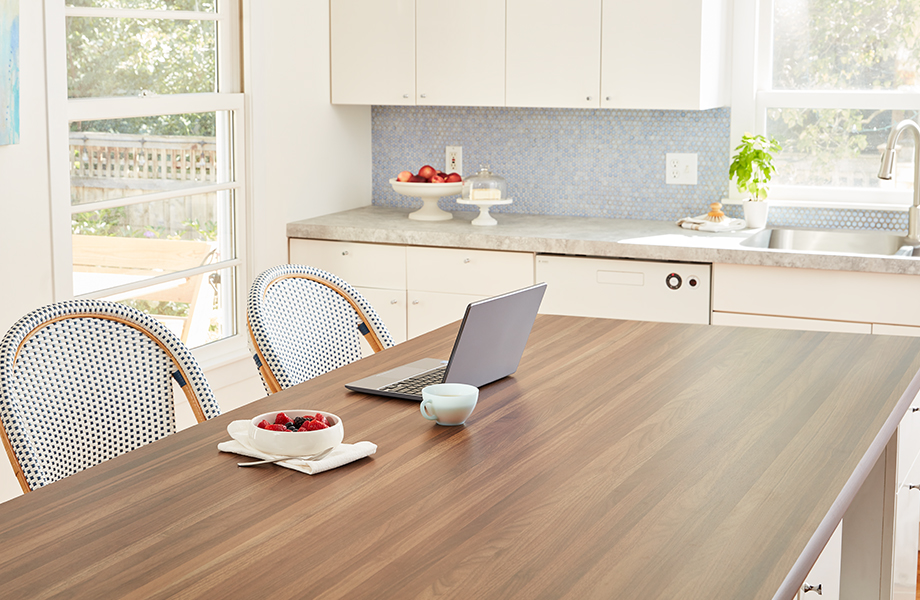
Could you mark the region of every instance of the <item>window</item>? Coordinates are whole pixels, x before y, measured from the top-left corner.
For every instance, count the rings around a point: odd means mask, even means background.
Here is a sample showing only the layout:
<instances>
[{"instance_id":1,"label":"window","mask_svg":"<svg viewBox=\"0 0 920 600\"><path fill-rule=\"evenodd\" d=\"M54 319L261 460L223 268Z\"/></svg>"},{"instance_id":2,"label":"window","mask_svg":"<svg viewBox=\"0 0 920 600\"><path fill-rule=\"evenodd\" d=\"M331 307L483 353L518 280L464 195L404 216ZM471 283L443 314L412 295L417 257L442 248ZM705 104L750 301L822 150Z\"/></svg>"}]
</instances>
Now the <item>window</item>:
<instances>
[{"instance_id":1,"label":"window","mask_svg":"<svg viewBox=\"0 0 920 600\"><path fill-rule=\"evenodd\" d=\"M157 318L193 348L236 335L240 327L240 238L243 197L243 98L239 91L238 3L227 0L66 0L62 8L49 8L49 59L58 58L66 68L57 79L49 66L49 98L66 97L58 112L49 99L49 130L54 150L58 132L67 138L51 159L56 296L106 299L126 303Z\"/></svg>"},{"instance_id":2,"label":"window","mask_svg":"<svg viewBox=\"0 0 920 600\"><path fill-rule=\"evenodd\" d=\"M920 2L901 0L761 0L759 10L754 3L736 3L736 17L732 136L735 146L745 130L775 137L784 148L775 161L777 169L771 185L771 199L802 205L877 208L895 208L909 205L913 179L911 137L902 136L894 180L884 181L877 178L882 149L893 126L903 119L917 119L920 109L920 41L915 24L920 22Z\"/></svg>"}]
</instances>

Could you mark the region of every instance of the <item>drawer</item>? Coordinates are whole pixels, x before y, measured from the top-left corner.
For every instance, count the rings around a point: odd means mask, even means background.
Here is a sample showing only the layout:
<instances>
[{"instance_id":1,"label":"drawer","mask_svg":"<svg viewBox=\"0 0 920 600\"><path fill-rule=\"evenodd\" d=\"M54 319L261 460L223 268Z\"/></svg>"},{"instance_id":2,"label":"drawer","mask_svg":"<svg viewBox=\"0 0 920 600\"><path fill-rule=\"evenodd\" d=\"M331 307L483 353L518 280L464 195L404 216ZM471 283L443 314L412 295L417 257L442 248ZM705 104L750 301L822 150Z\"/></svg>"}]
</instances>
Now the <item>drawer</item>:
<instances>
[{"instance_id":1,"label":"drawer","mask_svg":"<svg viewBox=\"0 0 920 600\"><path fill-rule=\"evenodd\" d=\"M406 248L402 246L319 240L310 240L290 238L289 243L289 259L291 263L302 264L319 268L336 275L355 287L362 287L396 289L404 289L406 280Z\"/></svg>"},{"instance_id":2,"label":"drawer","mask_svg":"<svg viewBox=\"0 0 920 600\"><path fill-rule=\"evenodd\" d=\"M530 253L417 247L407 247L407 290L463 294L490 297L526 287L534 284L534 255Z\"/></svg>"},{"instance_id":3,"label":"drawer","mask_svg":"<svg viewBox=\"0 0 920 600\"><path fill-rule=\"evenodd\" d=\"M805 579L800 596L801 600L807 600L811 598L825 600L839 600L840 593L842 547L842 521L840 522ZM816 589L805 593L805 585L816 587L820 585L821 589L820 596Z\"/></svg>"},{"instance_id":4,"label":"drawer","mask_svg":"<svg viewBox=\"0 0 920 600\"><path fill-rule=\"evenodd\" d=\"M708 324L710 320L710 264L658 262L630 260L537 255L536 260L536 280L548 283L540 313L564 315L651 321Z\"/></svg>"},{"instance_id":5,"label":"drawer","mask_svg":"<svg viewBox=\"0 0 920 600\"><path fill-rule=\"evenodd\" d=\"M394 342L398 344L406 340L407 323L406 308L406 292L402 290L395 290L375 288L359 288L355 289L363 295L374 308L378 315L382 319ZM373 354L368 343L362 337L362 356L368 356Z\"/></svg>"}]
</instances>

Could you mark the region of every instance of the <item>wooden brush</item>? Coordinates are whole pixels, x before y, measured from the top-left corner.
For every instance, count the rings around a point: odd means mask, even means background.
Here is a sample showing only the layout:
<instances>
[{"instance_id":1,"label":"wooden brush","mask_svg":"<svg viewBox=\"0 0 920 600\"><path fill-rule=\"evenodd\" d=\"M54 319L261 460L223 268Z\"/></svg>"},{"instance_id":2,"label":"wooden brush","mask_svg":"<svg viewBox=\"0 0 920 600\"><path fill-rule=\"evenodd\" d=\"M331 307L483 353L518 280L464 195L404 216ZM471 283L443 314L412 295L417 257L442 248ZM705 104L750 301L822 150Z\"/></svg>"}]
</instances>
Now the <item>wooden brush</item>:
<instances>
[{"instance_id":1,"label":"wooden brush","mask_svg":"<svg viewBox=\"0 0 920 600\"><path fill-rule=\"evenodd\" d=\"M710 204L710 209L706 216L706 220L711 222L720 223L729 220L728 218L721 209L722 207L721 203L715 202Z\"/></svg>"}]
</instances>

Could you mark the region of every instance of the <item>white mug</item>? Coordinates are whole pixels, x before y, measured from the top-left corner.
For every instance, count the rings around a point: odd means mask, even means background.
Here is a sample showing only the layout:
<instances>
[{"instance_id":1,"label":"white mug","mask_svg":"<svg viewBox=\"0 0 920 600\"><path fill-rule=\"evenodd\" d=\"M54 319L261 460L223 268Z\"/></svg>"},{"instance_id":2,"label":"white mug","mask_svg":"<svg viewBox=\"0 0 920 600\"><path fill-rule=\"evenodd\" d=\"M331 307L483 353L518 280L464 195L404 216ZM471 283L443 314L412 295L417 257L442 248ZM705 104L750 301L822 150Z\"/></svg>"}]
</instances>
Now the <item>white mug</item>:
<instances>
[{"instance_id":1,"label":"white mug","mask_svg":"<svg viewBox=\"0 0 920 600\"><path fill-rule=\"evenodd\" d=\"M479 391L475 386L459 383L443 383L425 387L422 391L423 399L420 406L421 413L426 419L434 420L440 425L451 426L462 425L472 413L477 403Z\"/></svg>"}]
</instances>

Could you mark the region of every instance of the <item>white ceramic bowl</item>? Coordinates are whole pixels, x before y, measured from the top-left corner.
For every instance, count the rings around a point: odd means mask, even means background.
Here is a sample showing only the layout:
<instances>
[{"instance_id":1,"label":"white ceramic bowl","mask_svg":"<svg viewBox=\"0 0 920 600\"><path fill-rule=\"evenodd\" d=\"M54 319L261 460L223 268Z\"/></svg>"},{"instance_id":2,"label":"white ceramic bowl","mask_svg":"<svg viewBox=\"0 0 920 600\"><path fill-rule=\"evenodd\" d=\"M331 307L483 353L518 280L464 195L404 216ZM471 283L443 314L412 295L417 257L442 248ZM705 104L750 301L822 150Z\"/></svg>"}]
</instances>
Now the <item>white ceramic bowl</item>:
<instances>
[{"instance_id":1,"label":"white ceramic bowl","mask_svg":"<svg viewBox=\"0 0 920 600\"><path fill-rule=\"evenodd\" d=\"M408 196L423 198L438 198L451 195L460 194L462 190L462 182L448 183L421 183L399 182L395 178L389 180L392 187L397 193Z\"/></svg>"},{"instance_id":2,"label":"white ceramic bowl","mask_svg":"<svg viewBox=\"0 0 920 600\"><path fill-rule=\"evenodd\" d=\"M328 448L337 446L342 442L344 435L344 429L342 421L339 417L331 413L315 410L283 410L265 413L254 418L250 421L249 430L250 441L255 448L265 453L286 456L305 456L318 453ZM310 416L321 413L331 425L325 429L303 432L288 432L273 431L256 427L263 419L273 424L278 412L283 412L290 418Z\"/></svg>"}]
</instances>

